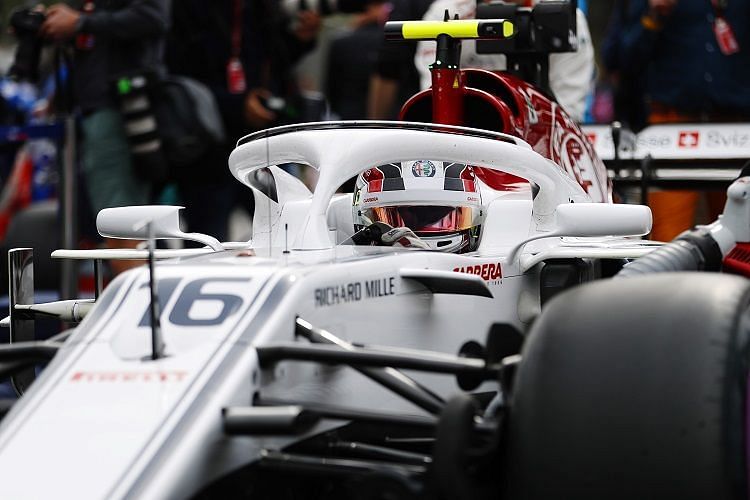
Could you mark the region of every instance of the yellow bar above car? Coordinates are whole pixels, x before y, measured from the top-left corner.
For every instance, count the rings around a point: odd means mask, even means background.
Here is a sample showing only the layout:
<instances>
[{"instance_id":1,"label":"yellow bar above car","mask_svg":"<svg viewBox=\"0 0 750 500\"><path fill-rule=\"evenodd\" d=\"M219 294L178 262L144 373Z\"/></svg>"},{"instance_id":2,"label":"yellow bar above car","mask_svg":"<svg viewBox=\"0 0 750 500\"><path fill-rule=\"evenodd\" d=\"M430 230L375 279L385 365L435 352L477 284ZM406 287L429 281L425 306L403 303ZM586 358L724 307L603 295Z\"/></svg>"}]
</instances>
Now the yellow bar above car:
<instances>
[{"instance_id":1,"label":"yellow bar above car","mask_svg":"<svg viewBox=\"0 0 750 500\"><path fill-rule=\"evenodd\" d=\"M516 32L514 24L510 21L503 19L484 19L480 20L419 21L387 22L385 26L385 35L388 40L434 40L440 35L446 35L456 39L505 39L513 37Z\"/></svg>"}]
</instances>

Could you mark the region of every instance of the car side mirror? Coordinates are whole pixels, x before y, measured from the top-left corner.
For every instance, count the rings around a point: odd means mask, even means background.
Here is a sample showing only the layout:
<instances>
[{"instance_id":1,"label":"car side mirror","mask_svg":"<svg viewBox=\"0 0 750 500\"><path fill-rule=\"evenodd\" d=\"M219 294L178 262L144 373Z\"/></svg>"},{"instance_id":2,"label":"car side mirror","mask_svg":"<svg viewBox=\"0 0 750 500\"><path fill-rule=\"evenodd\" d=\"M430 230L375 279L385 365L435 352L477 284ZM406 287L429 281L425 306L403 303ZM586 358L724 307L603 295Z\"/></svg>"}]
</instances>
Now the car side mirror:
<instances>
[{"instance_id":1,"label":"car side mirror","mask_svg":"<svg viewBox=\"0 0 750 500\"><path fill-rule=\"evenodd\" d=\"M144 240L148 238L148 224L152 223L154 238L159 239L181 239L195 241L207 245L216 251L225 250L220 242L214 237L200 233L184 233L180 227L179 211L185 207L164 205L131 206L102 209L97 216L96 224L99 234L104 237L120 239L133 239Z\"/></svg>"},{"instance_id":2,"label":"car side mirror","mask_svg":"<svg viewBox=\"0 0 750 500\"><path fill-rule=\"evenodd\" d=\"M533 235L517 244L509 253L508 262L516 260L521 249L528 242L544 238L557 237L596 237L619 236L642 236L647 234L651 231L652 223L652 215L649 207L640 205L593 203L569 203L558 205L555 211L555 225L553 231Z\"/></svg>"},{"instance_id":3,"label":"car side mirror","mask_svg":"<svg viewBox=\"0 0 750 500\"><path fill-rule=\"evenodd\" d=\"M652 215L649 207L641 205L593 203L572 203L557 206L556 213L554 235L559 236L582 237L629 236L640 236L650 233L652 224Z\"/></svg>"}]
</instances>

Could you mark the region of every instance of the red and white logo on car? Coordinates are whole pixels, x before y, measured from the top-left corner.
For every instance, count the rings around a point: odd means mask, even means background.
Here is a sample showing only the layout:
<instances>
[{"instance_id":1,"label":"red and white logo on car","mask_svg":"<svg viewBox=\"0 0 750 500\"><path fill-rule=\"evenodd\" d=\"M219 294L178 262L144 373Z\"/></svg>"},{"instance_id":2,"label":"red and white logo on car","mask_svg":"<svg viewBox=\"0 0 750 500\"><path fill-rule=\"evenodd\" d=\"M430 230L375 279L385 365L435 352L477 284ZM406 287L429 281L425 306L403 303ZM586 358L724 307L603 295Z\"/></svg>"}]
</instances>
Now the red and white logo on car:
<instances>
[{"instance_id":1,"label":"red and white logo on car","mask_svg":"<svg viewBox=\"0 0 750 500\"><path fill-rule=\"evenodd\" d=\"M496 263L487 263L479 265L453 268L453 271L463 273L476 275L480 276L483 280L490 282L502 279L502 270L500 262Z\"/></svg>"}]
</instances>

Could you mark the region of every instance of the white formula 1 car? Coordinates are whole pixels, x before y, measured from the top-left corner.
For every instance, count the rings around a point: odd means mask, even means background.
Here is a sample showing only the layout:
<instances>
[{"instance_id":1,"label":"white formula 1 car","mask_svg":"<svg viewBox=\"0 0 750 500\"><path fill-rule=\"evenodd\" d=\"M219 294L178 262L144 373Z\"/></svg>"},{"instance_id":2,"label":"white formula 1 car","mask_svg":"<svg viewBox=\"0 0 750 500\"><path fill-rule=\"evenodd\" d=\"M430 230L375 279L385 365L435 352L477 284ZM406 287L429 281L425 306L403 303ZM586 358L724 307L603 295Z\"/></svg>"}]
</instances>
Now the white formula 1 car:
<instances>
[{"instance_id":1,"label":"white formula 1 car","mask_svg":"<svg viewBox=\"0 0 750 500\"><path fill-rule=\"evenodd\" d=\"M638 406L677 398L669 392L687 378L671 370L702 356L699 343L714 344L700 335L685 335L686 352L671 362L663 338L713 328L736 341L715 344L729 353L704 369L717 370L737 353L737 323L750 293L743 279L675 276L606 281L592 288L580 287L552 301L531 332L521 361L522 332L539 311L541 302L562 289L601 275L601 261L637 257L654 248L640 240L611 237L646 233L651 217L646 207L590 203L580 185L517 138L470 129L420 124L342 123L284 127L243 138L229 160L232 173L254 191L256 206L252 242L223 244L206 235L180 232L177 207L125 207L101 212L98 230L109 237L192 239L208 247L180 250L60 250L57 257L101 259L151 256L150 264L117 277L96 300L33 304L33 274L29 249L11 252L11 345L0 348L0 369L23 394L0 425L0 498L227 498L493 498L506 489L510 498L545 498L554 491L583 498L598 498L613 485L607 475L613 458L641 451L596 448L601 440L635 442L673 427L672 413L654 406L647 416L662 415L662 421L642 420ZM355 234L356 195L335 193L340 184L374 165L409 166L405 186L414 168L442 170L458 162L527 178L535 189L496 192L475 175L473 191L460 191L460 196L480 196L486 206L477 250L459 255L422 248L420 232L401 232L395 243L377 222ZM726 219L689 238L634 262L655 271L706 267L750 235L729 221L748 218L746 178L731 188ZM42 314L81 324L49 342L33 342L33 319ZM294 160L318 167L320 175L314 194L276 165ZM719 433L744 426L724 419L695 439L711 441ZM706 425L703 406L687 407L685 429ZM610 412L617 403L617 413L656 430L625 431ZM571 473L571 467L609 467L592 478ZM721 403L745 401L731 390L715 394ZM51 360L35 382L28 367ZM591 497L578 493L591 480ZM634 478L632 485L650 485L647 478ZM548 482L535 482L537 466ZM727 446L718 444L708 451L725 453ZM645 399L621 396L630 389ZM662 381L649 389L646 378ZM697 443L682 444L693 454ZM733 448L730 459L744 456Z\"/></svg>"},{"instance_id":2,"label":"white formula 1 car","mask_svg":"<svg viewBox=\"0 0 750 500\"><path fill-rule=\"evenodd\" d=\"M177 253L184 256L120 275L92 305L83 301L24 307L29 291L18 265L12 318L14 340L21 340L25 318L48 312L67 320L84 319L63 342L9 346L26 361L55 356L3 422L0 434L0 469L8 473L0 483L3 498L44 498L64 489L81 498L188 497L215 481L254 463L305 468L305 455L289 459L284 449L345 425L353 417L393 425L429 426L457 388L455 379L431 373L456 373L463 388L481 387L488 401L498 395L499 358L519 352L521 330L539 313L540 296L597 276L595 260L637 257L652 248L640 240L608 237L646 234L651 219L647 207L591 203L580 185L516 137L442 125L372 124L316 124L276 129L244 138L229 160L232 173L255 191L256 205L252 243L226 247L205 235L180 234L176 207L129 207L104 210L97 219L100 233L113 237L145 237L144 221L151 221L155 238L184 237L209 244L204 250L155 250L157 258ZM477 251L455 254L404 246L354 245L353 194L335 194L338 187L367 168L427 157L438 170L447 162L475 165L524 177L536 185L533 190L495 192L476 177L476 190L459 195L481 197L486 207ZM320 177L314 194L277 166L292 160L318 167ZM313 459L312 468L341 460L342 471L354 466L343 458L360 452L342 445L368 440L354 432L328 459ZM137 251L57 251L58 256L77 258L126 258ZM487 336L504 346L492 363L457 355L480 356ZM365 449L357 460L396 457L403 452L379 442L374 450ZM402 475L422 474L428 462L411 464L417 455L408 454ZM563 283L544 278L544 261L563 259L555 268ZM160 332L151 324L152 304L160 310ZM428 374L406 375L395 367L416 369ZM320 414L307 425L306 414ZM587 237L565 242L560 237Z\"/></svg>"},{"instance_id":3,"label":"white formula 1 car","mask_svg":"<svg viewBox=\"0 0 750 500\"><path fill-rule=\"evenodd\" d=\"M124 207L101 211L96 224L102 236L149 240L149 250L56 251L57 257L87 259L148 258L149 265L119 275L93 302L78 300L34 305L30 250L11 252L11 345L0 347L0 377L11 377L21 397L0 423L0 498L303 498L740 498L746 494L747 309L750 288L741 277L672 275L599 281L555 296L573 285L614 274L625 260L646 256L623 268L631 273L714 268L750 239L747 177L733 184L724 220L663 248L632 238L649 232L651 217L647 207L610 204L603 168L575 125L547 98L544 113L531 116L519 94L515 118L503 119L537 139L533 145L511 134L453 126L402 122L328 123L281 127L242 138L228 162L233 175L252 190L256 203L251 242L224 244L206 235L181 232L177 207ZM41 314L80 324L49 341L34 341L33 320ZM320 172L314 193L277 166L292 162L308 164ZM202 249L156 250L154 239L179 238L205 243ZM338 187L355 177L354 193L337 194ZM48 362L39 376L29 367ZM540 124L556 134L537 134ZM730 260L742 268L742 255Z\"/></svg>"}]
</instances>

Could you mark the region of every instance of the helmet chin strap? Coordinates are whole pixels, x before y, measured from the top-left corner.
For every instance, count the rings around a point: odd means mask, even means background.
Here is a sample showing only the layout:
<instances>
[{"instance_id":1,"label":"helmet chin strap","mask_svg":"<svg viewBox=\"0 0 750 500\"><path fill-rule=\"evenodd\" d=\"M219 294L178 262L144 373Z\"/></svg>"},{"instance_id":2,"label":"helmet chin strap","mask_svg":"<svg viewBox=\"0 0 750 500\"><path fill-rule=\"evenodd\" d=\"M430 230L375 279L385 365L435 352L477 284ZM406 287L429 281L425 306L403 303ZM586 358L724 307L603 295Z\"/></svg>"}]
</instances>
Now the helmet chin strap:
<instances>
[{"instance_id":1,"label":"helmet chin strap","mask_svg":"<svg viewBox=\"0 0 750 500\"><path fill-rule=\"evenodd\" d=\"M434 250L449 253L456 253L469 243L461 232L449 235L433 236L420 236L420 239L429 246L431 250Z\"/></svg>"}]
</instances>

